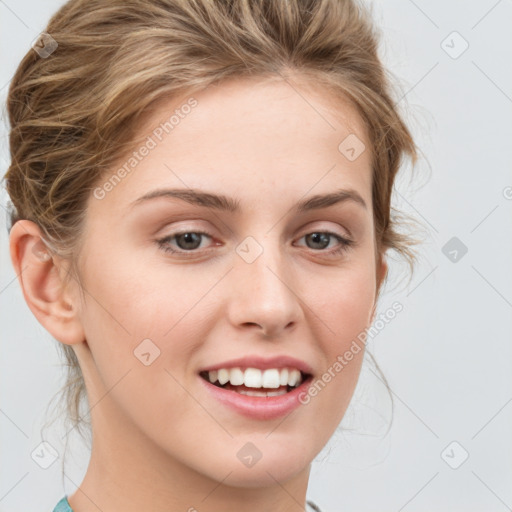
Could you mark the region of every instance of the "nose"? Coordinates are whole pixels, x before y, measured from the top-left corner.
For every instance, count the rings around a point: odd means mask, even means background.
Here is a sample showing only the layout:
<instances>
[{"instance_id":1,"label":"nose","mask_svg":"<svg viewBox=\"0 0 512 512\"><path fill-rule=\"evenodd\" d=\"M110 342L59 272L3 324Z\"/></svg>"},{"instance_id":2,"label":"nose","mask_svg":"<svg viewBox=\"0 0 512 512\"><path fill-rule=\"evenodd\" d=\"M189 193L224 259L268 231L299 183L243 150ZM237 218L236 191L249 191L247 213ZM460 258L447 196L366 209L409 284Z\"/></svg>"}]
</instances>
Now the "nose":
<instances>
[{"instance_id":1,"label":"nose","mask_svg":"<svg viewBox=\"0 0 512 512\"><path fill-rule=\"evenodd\" d=\"M274 338L294 329L302 316L303 312L298 294L298 284L293 271L277 242L272 245L270 241L263 247L263 251L254 261L250 262L236 254L234 268L229 274L229 279L228 319L236 329L253 329L266 338Z\"/></svg>"}]
</instances>

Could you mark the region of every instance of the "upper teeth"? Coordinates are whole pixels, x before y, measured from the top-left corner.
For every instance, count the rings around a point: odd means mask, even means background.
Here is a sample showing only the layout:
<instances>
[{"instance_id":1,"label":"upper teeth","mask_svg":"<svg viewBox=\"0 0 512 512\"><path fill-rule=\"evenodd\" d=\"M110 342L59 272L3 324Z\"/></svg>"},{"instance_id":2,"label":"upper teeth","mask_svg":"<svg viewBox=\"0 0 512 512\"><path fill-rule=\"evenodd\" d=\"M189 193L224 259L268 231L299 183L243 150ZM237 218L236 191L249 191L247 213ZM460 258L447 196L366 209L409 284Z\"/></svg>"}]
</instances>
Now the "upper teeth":
<instances>
[{"instance_id":1,"label":"upper teeth","mask_svg":"<svg viewBox=\"0 0 512 512\"><path fill-rule=\"evenodd\" d=\"M212 370L208 372L209 381L214 384L217 380L222 386L229 381L231 385L237 386L242 385L253 388L278 388L285 385L296 386L301 383L302 379L300 370L294 368L272 369L261 370L256 368L248 368L244 370L236 366L235 368Z\"/></svg>"}]
</instances>

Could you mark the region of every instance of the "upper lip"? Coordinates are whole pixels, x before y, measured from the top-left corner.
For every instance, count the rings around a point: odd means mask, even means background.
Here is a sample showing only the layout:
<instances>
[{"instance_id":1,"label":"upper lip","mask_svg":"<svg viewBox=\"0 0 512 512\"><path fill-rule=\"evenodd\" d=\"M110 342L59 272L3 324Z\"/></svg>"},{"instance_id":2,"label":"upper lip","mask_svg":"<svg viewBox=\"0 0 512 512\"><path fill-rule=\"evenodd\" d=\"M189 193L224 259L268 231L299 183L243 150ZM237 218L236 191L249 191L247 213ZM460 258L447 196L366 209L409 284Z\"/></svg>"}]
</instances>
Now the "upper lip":
<instances>
[{"instance_id":1,"label":"upper lip","mask_svg":"<svg viewBox=\"0 0 512 512\"><path fill-rule=\"evenodd\" d=\"M199 372L217 370L223 368L232 368L239 367L264 369L270 369L274 368L278 369L285 368L296 368L304 373L311 374L313 373L312 367L305 362L290 356L284 355L275 356L270 358L254 355L246 356L219 363L213 364L207 367L201 368Z\"/></svg>"}]
</instances>

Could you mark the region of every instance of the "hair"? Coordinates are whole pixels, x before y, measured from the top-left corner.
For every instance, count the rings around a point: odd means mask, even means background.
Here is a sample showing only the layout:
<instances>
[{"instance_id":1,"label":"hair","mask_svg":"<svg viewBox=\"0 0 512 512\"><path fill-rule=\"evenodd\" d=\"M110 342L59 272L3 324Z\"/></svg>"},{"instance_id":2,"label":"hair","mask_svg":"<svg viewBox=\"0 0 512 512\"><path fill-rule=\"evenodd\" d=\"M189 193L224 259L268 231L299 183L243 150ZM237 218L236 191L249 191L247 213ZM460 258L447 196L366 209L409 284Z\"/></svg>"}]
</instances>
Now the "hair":
<instances>
[{"instance_id":1,"label":"hair","mask_svg":"<svg viewBox=\"0 0 512 512\"><path fill-rule=\"evenodd\" d=\"M394 178L407 157L415 165L418 157L418 150L393 98L393 81L378 57L379 34L373 25L371 12L356 0L71 0L61 7L50 20L45 30L59 45L44 59L32 48L22 59L11 82L7 99L11 161L5 177L7 190L12 202L9 231L16 220L29 219L38 225L47 246L70 264L65 283L73 278L80 282L77 262L81 252L81 230L86 214L88 199L95 187L130 148L144 115L157 101L203 90L209 86L233 78L278 78L327 91L334 97L355 107L367 130L372 154L372 194L376 249L379 255L390 249L403 257L413 272L416 256L413 246L419 242L401 229L413 221L391 206ZM67 372L64 395L68 420L81 431L80 405L87 397L83 376L72 346L58 343L66 360Z\"/></svg>"}]
</instances>

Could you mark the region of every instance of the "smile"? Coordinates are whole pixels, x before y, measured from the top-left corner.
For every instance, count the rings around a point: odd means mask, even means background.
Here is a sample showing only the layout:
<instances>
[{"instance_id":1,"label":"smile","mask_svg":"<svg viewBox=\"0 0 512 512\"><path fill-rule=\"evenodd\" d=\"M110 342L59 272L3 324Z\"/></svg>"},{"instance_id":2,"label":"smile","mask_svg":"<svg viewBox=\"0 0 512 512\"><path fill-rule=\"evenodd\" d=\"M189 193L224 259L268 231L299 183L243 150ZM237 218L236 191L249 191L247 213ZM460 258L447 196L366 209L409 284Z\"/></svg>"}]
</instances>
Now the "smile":
<instances>
[{"instance_id":1,"label":"smile","mask_svg":"<svg viewBox=\"0 0 512 512\"><path fill-rule=\"evenodd\" d=\"M260 369L252 367L231 367L199 372L200 380L212 397L221 404L228 407L232 411L250 418L260 420L269 420L289 414L301 405L299 398L301 394L306 392L313 379L312 374L306 373L294 367Z\"/></svg>"}]
</instances>

